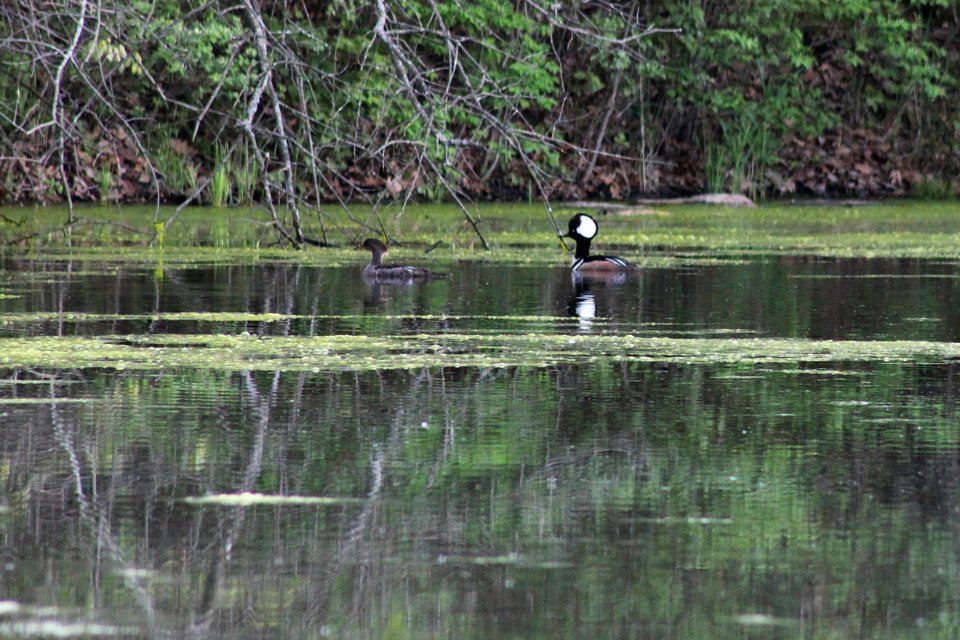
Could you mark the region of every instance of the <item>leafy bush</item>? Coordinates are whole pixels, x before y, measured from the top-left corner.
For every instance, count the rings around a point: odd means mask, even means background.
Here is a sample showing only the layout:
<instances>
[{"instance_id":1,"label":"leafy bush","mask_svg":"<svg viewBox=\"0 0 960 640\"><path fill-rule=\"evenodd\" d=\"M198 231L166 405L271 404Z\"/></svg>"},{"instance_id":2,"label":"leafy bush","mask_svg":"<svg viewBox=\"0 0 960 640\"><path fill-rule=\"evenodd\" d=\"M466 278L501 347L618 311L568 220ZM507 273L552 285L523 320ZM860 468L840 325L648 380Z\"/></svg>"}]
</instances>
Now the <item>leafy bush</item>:
<instances>
[{"instance_id":1,"label":"leafy bush","mask_svg":"<svg viewBox=\"0 0 960 640\"><path fill-rule=\"evenodd\" d=\"M237 7L166 0L103 1L99 6L110 20L84 17L85 2L69 0L48 11L23 0L0 9L0 145L82 176L89 167L73 167L68 146L89 147L97 132L125 130L129 152L146 155L159 180L136 180L182 197L213 171L219 149L240 149L217 177L218 198L247 199L290 190L315 200L471 194L524 197L543 191L566 198L596 194L624 198L646 185L646 172L697 171L707 188L765 194L772 167L785 174L784 146L855 128L880 132L924 174L944 174L960 157L955 108L960 92L953 70L960 46L951 36L960 22L948 0L735 0L707 3L665 0L637 5L616 1L603 4L489 0L290 3L264 0L254 14ZM3 184L43 180L57 171L26 171L12 162L1 166ZM113 183L113 193L129 194L132 189ZM256 19L268 33L258 42ZM649 165L660 154L668 163ZM111 179L131 179L120 170Z\"/></svg>"}]
</instances>

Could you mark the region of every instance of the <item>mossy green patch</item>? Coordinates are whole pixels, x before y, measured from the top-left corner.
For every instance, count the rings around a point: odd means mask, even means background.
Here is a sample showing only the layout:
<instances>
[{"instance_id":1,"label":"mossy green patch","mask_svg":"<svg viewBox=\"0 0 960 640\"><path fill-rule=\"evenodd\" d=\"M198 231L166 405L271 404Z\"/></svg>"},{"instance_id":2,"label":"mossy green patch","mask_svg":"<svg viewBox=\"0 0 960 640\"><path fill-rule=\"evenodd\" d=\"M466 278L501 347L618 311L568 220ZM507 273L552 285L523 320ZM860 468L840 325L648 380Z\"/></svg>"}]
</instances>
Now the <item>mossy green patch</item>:
<instances>
[{"instance_id":1,"label":"mossy green patch","mask_svg":"<svg viewBox=\"0 0 960 640\"><path fill-rule=\"evenodd\" d=\"M341 497L272 495L250 492L244 492L235 494L219 494L204 496L183 498L184 503L195 505L234 506L248 507L265 505L274 506L316 506L354 504L361 502L358 498Z\"/></svg>"},{"instance_id":2,"label":"mossy green patch","mask_svg":"<svg viewBox=\"0 0 960 640\"><path fill-rule=\"evenodd\" d=\"M59 404L70 404L96 402L95 400L83 398L0 398L0 405L18 405Z\"/></svg>"},{"instance_id":3,"label":"mossy green patch","mask_svg":"<svg viewBox=\"0 0 960 640\"><path fill-rule=\"evenodd\" d=\"M355 241L371 233L356 227L355 220L381 222L392 242L390 258L401 260L414 256L437 267L454 260L477 259L518 264L566 264L570 254L561 252L555 229L541 207L535 205L483 204L474 209L485 237L494 250L483 251L474 233L462 226L462 213L452 205L426 205L380 210L377 215L356 206L342 228L353 237L342 235L327 240L340 247L293 249L276 247L263 210L194 208L184 211L165 235L163 249L151 245L153 223L172 214L173 208L86 208L81 215L94 222L75 228L68 247L59 227L67 215L53 208L33 211L18 234L39 233L15 251L39 259L120 261L156 264L238 264L282 261L330 267L365 262L366 256L352 248ZM860 207L803 205L773 203L750 209L694 205L660 207L660 215L631 216L593 211L601 226L594 248L623 255L643 266L658 266L679 260L715 260L747 255L817 255L837 257L908 257L960 259L960 216L953 202L899 201ZM562 229L576 208L560 208L554 213ZM320 229L307 226L307 236L320 238Z\"/></svg>"},{"instance_id":4,"label":"mossy green patch","mask_svg":"<svg viewBox=\"0 0 960 640\"><path fill-rule=\"evenodd\" d=\"M330 320L370 320L371 316L366 315L328 314L305 315L295 314L240 312L172 312L129 314L75 312L30 312L0 314L0 325L9 324L52 321L71 322L155 321L176 322L247 323L270 323L301 319ZM567 316L525 315L394 314L380 314L372 317L378 320L434 320L439 321L474 320L519 323L575 324L579 319ZM596 324L603 324L607 319L598 318L591 320ZM737 331L717 329L716 332Z\"/></svg>"},{"instance_id":5,"label":"mossy green patch","mask_svg":"<svg viewBox=\"0 0 960 640\"><path fill-rule=\"evenodd\" d=\"M741 363L912 362L938 363L960 358L960 343L913 341L842 341L754 338L681 338L595 335L583 336L532 334L479 335L449 333L394 336L341 335L317 337L259 337L248 335L162 335L140 336L0 338L0 366L68 369L101 368L147 370L197 368L221 370L352 371L441 367L541 367L602 361L620 362Z\"/></svg>"}]
</instances>

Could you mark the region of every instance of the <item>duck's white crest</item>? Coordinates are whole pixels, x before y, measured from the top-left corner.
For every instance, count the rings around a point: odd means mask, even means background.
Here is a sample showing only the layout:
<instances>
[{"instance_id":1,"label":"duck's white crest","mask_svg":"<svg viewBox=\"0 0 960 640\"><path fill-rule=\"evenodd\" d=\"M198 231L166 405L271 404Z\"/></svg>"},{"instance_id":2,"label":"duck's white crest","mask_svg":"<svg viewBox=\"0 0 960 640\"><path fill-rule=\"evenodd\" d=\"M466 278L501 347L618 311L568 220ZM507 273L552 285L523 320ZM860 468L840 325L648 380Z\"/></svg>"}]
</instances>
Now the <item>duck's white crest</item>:
<instances>
[{"instance_id":1,"label":"duck's white crest","mask_svg":"<svg viewBox=\"0 0 960 640\"><path fill-rule=\"evenodd\" d=\"M578 226L575 232L584 238L591 239L596 235L598 228L596 222L588 216L582 215Z\"/></svg>"}]
</instances>

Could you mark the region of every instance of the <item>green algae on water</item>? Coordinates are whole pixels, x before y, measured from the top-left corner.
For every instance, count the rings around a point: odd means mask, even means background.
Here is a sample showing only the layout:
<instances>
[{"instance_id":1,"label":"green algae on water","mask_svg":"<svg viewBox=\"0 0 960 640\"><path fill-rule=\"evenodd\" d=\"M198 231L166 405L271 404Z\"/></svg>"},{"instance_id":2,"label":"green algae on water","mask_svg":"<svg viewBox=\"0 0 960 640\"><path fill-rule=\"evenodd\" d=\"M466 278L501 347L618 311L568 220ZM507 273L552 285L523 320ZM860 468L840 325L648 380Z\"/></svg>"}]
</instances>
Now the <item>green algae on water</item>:
<instances>
[{"instance_id":1,"label":"green algae on water","mask_svg":"<svg viewBox=\"0 0 960 640\"><path fill-rule=\"evenodd\" d=\"M828 257L898 257L960 259L960 229L956 203L902 200L857 207L838 205L806 206L801 202L769 202L751 209L697 205L664 205L655 216L600 215L600 232L594 246L612 250L645 267L665 267L677 264L698 264L758 255L814 255ZM69 260L154 265L292 263L322 266L361 265L367 258L353 249L349 233L365 215L362 207L352 207L353 220L343 220L349 235L330 239L339 247L294 249L275 246L275 238L263 225L268 216L260 209L218 210L198 207L185 210L166 234L163 249L150 245L151 233L97 233L95 225L85 234L75 230L71 246L65 246L59 230L66 212L52 207L31 212L24 233L39 232L23 253L37 260ZM462 212L451 204L431 204L381 210L384 229L391 239L391 255L398 260L414 256L435 265L463 259L518 264L567 264L570 256L559 251L555 230L540 205L488 203L475 205L490 251L481 250L476 235L462 226ZM165 219L174 209L162 207L88 208L80 214L136 229L151 230L158 216ZM561 227L577 208L556 211ZM306 228L307 236L318 237L318 229Z\"/></svg>"},{"instance_id":2,"label":"green algae on water","mask_svg":"<svg viewBox=\"0 0 960 640\"><path fill-rule=\"evenodd\" d=\"M157 335L0 338L0 367L15 368L87 369L92 368L143 370L182 369L296 371L323 372L413 369L435 367L542 367L595 362L649 362L739 364L778 364L856 362L911 362L940 363L960 358L960 343L923 341L844 341L766 338L678 338L623 335L472 334L446 333L387 336L339 335L313 337L260 337L249 335Z\"/></svg>"},{"instance_id":3,"label":"green algae on water","mask_svg":"<svg viewBox=\"0 0 960 640\"><path fill-rule=\"evenodd\" d=\"M236 506L242 507L267 505L274 506L316 506L354 504L362 502L359 498L288 495L273 495L251 492L242 492L233 494L219 494L196 497L188 497L181 499L184 503L193 505Z\"/></svg>"},{"instance_id":4,"label":"green algae on water","mask_svg":"<svg viewBox=\"0 0 960 640\"><path fill-rule=\"evenodd\" d=\"M97 402L96 400L87 398L68 398L46 397L40 397L38 398L0 398L0 405L32 405L55 404L80 404Z\"/></svg>"}]
</instances>

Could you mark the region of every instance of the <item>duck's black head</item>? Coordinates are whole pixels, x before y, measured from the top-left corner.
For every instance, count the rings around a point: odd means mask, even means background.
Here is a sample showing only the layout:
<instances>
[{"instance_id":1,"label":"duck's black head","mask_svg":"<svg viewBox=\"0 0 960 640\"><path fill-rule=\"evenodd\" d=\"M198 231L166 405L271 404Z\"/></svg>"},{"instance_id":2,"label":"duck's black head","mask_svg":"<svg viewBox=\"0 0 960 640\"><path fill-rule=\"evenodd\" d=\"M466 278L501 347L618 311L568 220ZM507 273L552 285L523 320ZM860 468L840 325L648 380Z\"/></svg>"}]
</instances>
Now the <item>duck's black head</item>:
<instances>
[{"instance_id":1,"label":"duck's black head","mask_svg":"<svg viewBox=\"0 0 960 640\"><path fill-rule=\"evenodd\" d=\"M592 240L598 232L598 226L595 220L587 214L583 213L578 213L570 219L568 226L568 232L567 236L576 239Z\"/></svg>"},{"instance_id":2,"label":"duck's black head","mask_svg":"<svg viewBox=\"0 0 960 640\"><path fill-rule=\"evenodd\" d=\"M367 238L362 244L359 248L365 248L373 252L381 254L387 252L388 248L384 243L377 239L373 238Z\"/></svg>"}]
</instances>

